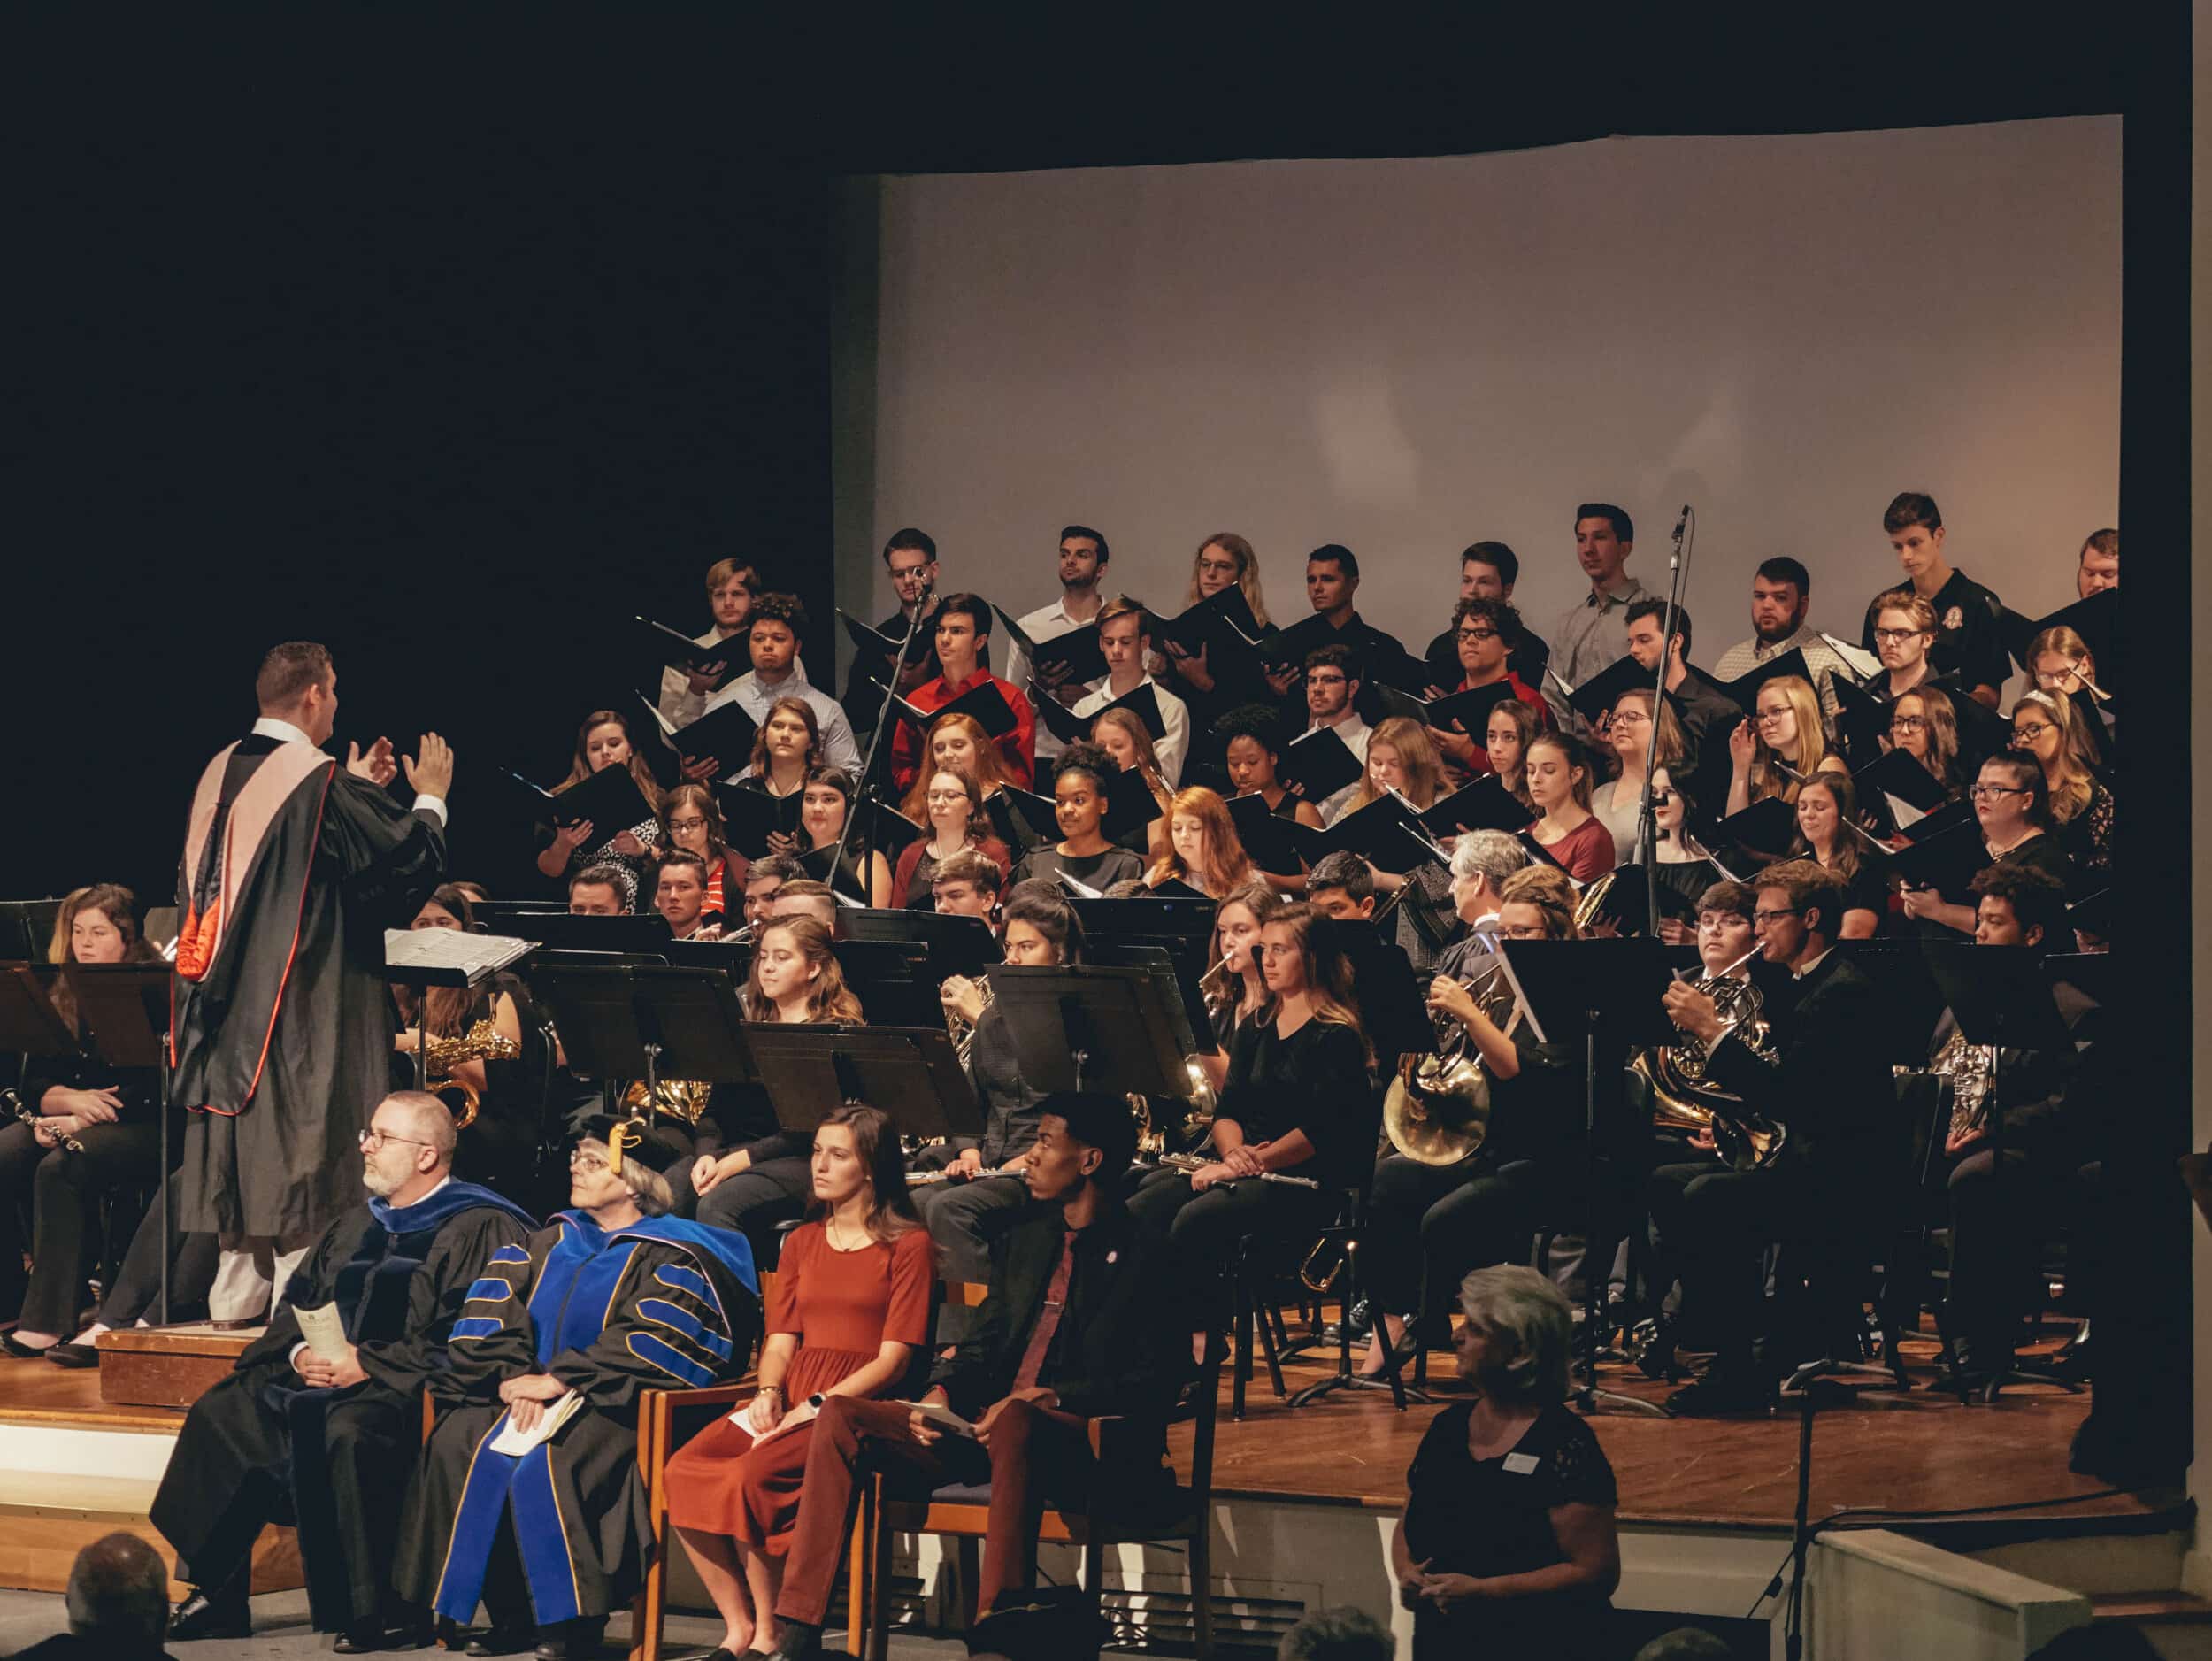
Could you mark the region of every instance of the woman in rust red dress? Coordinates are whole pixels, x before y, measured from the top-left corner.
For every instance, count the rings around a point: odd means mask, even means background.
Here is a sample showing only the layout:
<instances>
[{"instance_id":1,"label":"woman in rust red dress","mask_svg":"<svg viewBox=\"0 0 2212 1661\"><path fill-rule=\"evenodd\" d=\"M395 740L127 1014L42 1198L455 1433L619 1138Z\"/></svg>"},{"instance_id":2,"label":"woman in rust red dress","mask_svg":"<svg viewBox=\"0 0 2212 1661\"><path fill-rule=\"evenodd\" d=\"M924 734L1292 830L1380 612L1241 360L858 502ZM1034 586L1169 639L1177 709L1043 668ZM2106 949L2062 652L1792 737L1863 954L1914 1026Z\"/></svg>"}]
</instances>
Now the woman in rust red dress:
<instances>
[{"instance_id":1,"label":"woman in rust red dress","mask_svg":"<svg viewBox=\"0 0 2212 1661\"><path fill-rule=\"evenodd\" d=\"M815 1134L811 1165L812 1197L804 1220L785 1242L769 1302L758 1392L748 1404L707 1428L674 1456L669 1465L670 1520L726 1625L720 1648L705 1661L724 1661L773 1645L772 1619L818 1405L826 1395L895 1396L927 1338L934 1270L932 1243L910 1200L898 1138L879 1110L850 1104L826 1115Z\"/></svg>"}]
</instances>

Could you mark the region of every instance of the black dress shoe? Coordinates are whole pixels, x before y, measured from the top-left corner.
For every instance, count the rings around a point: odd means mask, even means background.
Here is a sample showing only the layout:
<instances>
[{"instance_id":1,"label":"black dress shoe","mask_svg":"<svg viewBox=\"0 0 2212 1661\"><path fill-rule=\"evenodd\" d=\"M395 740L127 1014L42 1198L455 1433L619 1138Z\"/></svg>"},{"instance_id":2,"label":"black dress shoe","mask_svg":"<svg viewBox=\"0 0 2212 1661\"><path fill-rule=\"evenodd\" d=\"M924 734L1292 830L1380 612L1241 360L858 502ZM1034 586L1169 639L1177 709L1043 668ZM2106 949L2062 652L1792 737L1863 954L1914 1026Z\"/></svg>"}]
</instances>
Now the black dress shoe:
<instances>
[{"instance_id":1,"label":"black dress shoe","mask_svg":"<svg viewBox=\"0 0 2212 1661\"><path fill-rule=\"evenodd\" d=\"M821 1626L787 1620L782 1622L777 1645L769 1654L770 1661L817 1661L821 1655Z\"/></svg>"},{"instance_id":2,"label":"black dress shoe","mask_svg":"<svg viewBox=\"0 0 2212 1661\"><path fill-rule=\"evenodd\" d=\"M168 1638L184 1642L217 1638L240 1639L250 1635L250 1616L243 1577L212 1592L197 1587L173 1614Z\"/></svg>"},{"instance_id":3,"label":"black dress shoe","mask_svg":"<svg viewBox=\"0 0 2212 1661\"><path fill-rule=\"evenodd\" d=\"M98 1349L92 1343L68 1342L57 1344L45 1351L46 1359L57 1365L73 1369L96 1368L100 1364Z\"/></svg>"},{"instance_id":4,"label":"black dress shoe","mask_svg":"<svg viewBox=\"0 0 2212 1661\"><path fill-rule=\"evenodd\" d=\"M484 1632L471 1637L462 1649L464 1655L477 1657L495 1657L518 1654L529 1650L537 1643L535 1626L518 1626L505 1628L495 1626Z\"/></svg>"},{"instance_id":5,"label":"black dress shoe","mask_svg":"<svg viewBox=\"0 0 2212 1661\"><path fill-rule=\"evenodd\" d=\"M1665 1410L1676 1417L1698 1417L1769 1412L1773 1403L1772 1388L1752 1373L1717 1368L1670 1395L1664 1402Z\"/></svg>"},{"instance_id":6,"label":"black dress shoe","mask_svg":"<svg viewBox=\"0 0 2212 1661\"><path fill-rule=\"evenodd\" d=\"M538 1629L538 1641L534 1653L538 1661L579 1661L599 1655L606 1616L580 1618Z\"/></svg>"},{"instance_id":7,"label":"black dress shoe","mask_svg":"<svg viewBox=\"0 0 2212 1661\"><path fill-rule=\"evenodd\" d=\"M377 1652L387 1649L387 1631L385 1623L380 1619L357 1623L338 1635L333 1644L333 1652L338 1654L353 1654Z\"/></svg>"},{"instance_id":8,"label":"black dress shoe","mask_svg":"<svg viewBox=\"0 0 2212 1661\"><path fill-rule=\"evenodd\" d=\"M32 1346L19 1342L12 1333L0 1333L0 1352L14 1358L32 1359L44 1357L54 1346Z\"/></svg>"}]
</instances>

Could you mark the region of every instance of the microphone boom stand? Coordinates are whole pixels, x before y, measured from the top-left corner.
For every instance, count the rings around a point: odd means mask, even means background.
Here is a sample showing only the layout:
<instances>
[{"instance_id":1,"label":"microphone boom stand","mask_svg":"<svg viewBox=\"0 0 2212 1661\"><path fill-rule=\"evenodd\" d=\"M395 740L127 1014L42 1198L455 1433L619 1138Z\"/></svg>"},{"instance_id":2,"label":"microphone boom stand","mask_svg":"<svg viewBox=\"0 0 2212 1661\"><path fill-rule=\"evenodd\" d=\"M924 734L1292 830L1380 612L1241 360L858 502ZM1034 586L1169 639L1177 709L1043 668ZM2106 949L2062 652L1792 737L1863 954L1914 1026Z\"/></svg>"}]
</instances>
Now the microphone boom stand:
<instances>
[{"instance_id":1,"label":"microphone boom stand","mask_svg":"<svg viewBox=\"0 0 2212 1661\"><path fill-rule=\"evenodd\" d=\"M877 756L891 719L891 704L897 694L898 684L933 594L934 580L924 581L904 637L887 681L878 719L846 818L834 849L828 878L833 896L835 878L845 859L847 848L865 801L881 798L876 778ZM864 872L861 898L864 905L870 900Z\"/></svg>"},{"instance_id":2,"label":"microphone boom stand","mask_svg":"<svg viewBox=\"0 0 2212 1661\"><path fill-rule=\"evenodd\" d=\"M1639 857L1644 866L1647 892L1647 928L1650 938L1658 938L1659 911L1655 786L1654 781L1660 711L1672 661L1673 641L1689 564L1687 550L1694 552L1694 514L1690 505L1685 505L1674 528L1670 568L1670 590L1662 634L1662 646L1655 677L1636 838Z\"/></svg>"}]
</instances>

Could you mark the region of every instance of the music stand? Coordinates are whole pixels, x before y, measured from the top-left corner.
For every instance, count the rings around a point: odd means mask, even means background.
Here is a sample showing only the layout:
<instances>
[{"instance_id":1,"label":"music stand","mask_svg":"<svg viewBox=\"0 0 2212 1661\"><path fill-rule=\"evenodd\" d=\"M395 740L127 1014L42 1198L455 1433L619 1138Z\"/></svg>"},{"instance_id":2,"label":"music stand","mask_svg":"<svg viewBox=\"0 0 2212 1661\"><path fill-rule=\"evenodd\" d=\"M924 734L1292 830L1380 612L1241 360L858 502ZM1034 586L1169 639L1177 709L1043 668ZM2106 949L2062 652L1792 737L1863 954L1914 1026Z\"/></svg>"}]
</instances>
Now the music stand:
<instances>
[{"instance_id":1,"label":"music stand","mask_svg":"<svg viewBox=\"0 0 2212 1661\"><path fill-rule=\"evenodd\" d=\"M55 897L0 901L0 961L12 960L31 962L44 959L63 901Z\"/></svg>"},{"instance_id":2,"label":"music stand","mask_svg":"<svg viewBox=\"0 0 2212 1661\"><path fill-rule=\"evenodd\" d=\"M1146 969L1158 982L1173 1028L1171 1037L1182 1056L1219 1053L1201 983L1207 968L1205 942L1178 937L1152 939L1125 938L1091 942L1087 946L1086 960L1094 966Z\"/></svg>"},{"instance_id":3,"label":"music stand","mask_svg":"<svg viewBox=\"0 0 2212 1661\"><path fill-rule=\"evenodd\" d=\"M86 965L70 962L63 969L77 1001L81 1025L91 1034L104 1059L113 1067L152 1068L157 1080L157 1096L160 1161L161 1311L164 1324L169 1319L172 1222L170 1205L170 1096L169 1052L171 966L163 963ZM65 1049L74 1050L78 1046L73 1038Z\"/></svg>"},{"instance_id":4,"label":"music stand","mask_svg":"<svg viewBox=\"0 0 2212 1661\"><path fill-rule=\"evenodd\" d=\"M928 945L912 939L840 940L834 952L849 988L860 1001L870 1027L910 1028L943 1026L943 1008L938 989L944 977L935 971Z\"/></svg>"},{"instance_id":5,"label":"music stand","mask_svg":"<svg viewBox=\"0 0 2212 1661\"><path fill-rule=\"evenodd\" d=\"M490 980L495 973L521 961L538 947L540 942L445 930L387 929L383 934L386 979L409 987L416 996L415 1089L426 1092L427 988L434 987L469 990Z\"/></svg>"},{"instance_id":6,"label":"music stand","mask_svg":"<svg viewBox=\"0 0 2212 1661\"><path fill-rule=\"evenodd\" d=\"M751 1023L743 1033L780 1123L787 1130L810 1134L827 1112L846 1103L862 1102L884 1111L902 1136L931 1139L983 1134L985 1122L972 1087L943 1027L904 1028Z\"/></svg>"},{"instance_id":7,"label":"music stand","mask_svg":"<svg viewBox=\"0 0 2212 1661\"><path fill-rule=\"evenodd\" d=\"M1607 1403L1631 1412L1666 1418L1663 1407L1596 1385L1602 1280L1609 1267L1597 1262L1601 1197L1597 1090L1600 1040L1625 1048L1673 1042L1679 1037L1663 1006L1664 989L1677 979L1670 948L1654 936L1579 942L1502 941L1505 963L1542 1042L1562 1045L1579 1038L1583 1050L1586 1161L1585 1349L1572 1403L1586 1413Z\"/></svg>"},{"instance_id":8,"label":"music stand","mask_svg":"<svg viewBox=\"0 0 2212 1661\"><path fill-rule=\"evenodd\" d=\"M1928 971L1948 1003L1959 1031L1968 1042L1993 1048L1991 1072L1985 1102L1993 1183L2001 1188L2003 1175L2002 1062L2006 1050L2034 1051L2048 1056L2072 1055L2073 1036L2055 1003L2041 955L2029 948L1989 946L1930 940L1922 943ZM2073 1381L2015 1368L2008 1342L2006 1365L1995 1371L1985 1390L1984 1401L1993 1402L2006 1382L2059 1383L2074 1394L2081 1388Z\"/></svg>"},{"instance_id":9,"label":"music stand","mask_svg":"<svg viewBox=\"0 0 2212 1661\"><path fill-rule=\"evenodd\" d=\"M1150 969L1079 965L1026 966L1004 965L990 974L995 1000L1003 1006L1024 1078L1041 1091L1074 1090L1113 1094L1186 1097L1188 1077L1174 1038L1174 1013Z\"/></svg>"},{"instance_id":10,"label":"music stand","mask_svg":"<svg viewBox=\"0 0 2212 1661\"><path fill-rule=\"evenodd\" d=\"M846 941L900 941L919 942L926 948L932 971L947 977L956 974L973 978L998 966L1002 952L986 921L975 916L908 909L842 908L839 913L841 945Z\"/></svg>"}]
</instances>

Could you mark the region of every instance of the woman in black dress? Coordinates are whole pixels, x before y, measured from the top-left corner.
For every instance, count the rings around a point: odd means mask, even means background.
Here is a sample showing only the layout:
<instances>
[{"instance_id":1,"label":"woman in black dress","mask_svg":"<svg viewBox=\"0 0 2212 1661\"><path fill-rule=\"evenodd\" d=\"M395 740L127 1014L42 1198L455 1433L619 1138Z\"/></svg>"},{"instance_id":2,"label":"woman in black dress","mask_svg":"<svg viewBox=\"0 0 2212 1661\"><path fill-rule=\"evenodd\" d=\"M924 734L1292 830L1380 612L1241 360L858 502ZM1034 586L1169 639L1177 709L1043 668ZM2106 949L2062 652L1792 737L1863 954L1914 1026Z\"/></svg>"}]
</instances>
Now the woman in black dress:
<instances>
[{"instance_id":1,"label":"woman in black dress","mask_svg":"<svg viewBox=\"0 0 2212 1661\"><path fill-rule=\"evenodd\" d=\"M1540 1656L1558 1661L1609 1655L1610 1598L1621 1578L1614 1473L1593 1429L1566 1407L1571 1324L1566 1299L1543 1274L1523 1265L1499 1265L1469 1273L1459 1290L1463 1323L1454 1334L1458 1373L1475 1388L1475 1400L1447 1407L1434 1418L1408 1472L1408 1506L1392 1538L1391 1558L1402 1603L1415 1614L1414 1661L1484 1656Z\"/></svg>"},{"instance_id":2,"label":"woman in black dress","mask_svg":"<svg viewBox=\"0 0 2212 1661\"><path fill-rule=\"evenodd\" d=\"M1214 1161L1187 1173L1166 1169L1148 1179L1130 1204L1141 1225L1167 1235L1194 1274L1219 1274L1237 1239L1249 1234L1291 1237L1317 1227L1334 1212L1346 1188L1365 1187L1379 1111L1370 1074L1371 1059L1341 959L1317 955L1313 936L1319 912L1302 902L1277 910L1262 926L1261 963L1269 1001L1256 1019L1238 1027L1212 1132ZM1302 1178L1318 1186L1266 1180L1266 1173Z\"/></svg>"}]
</instances>

